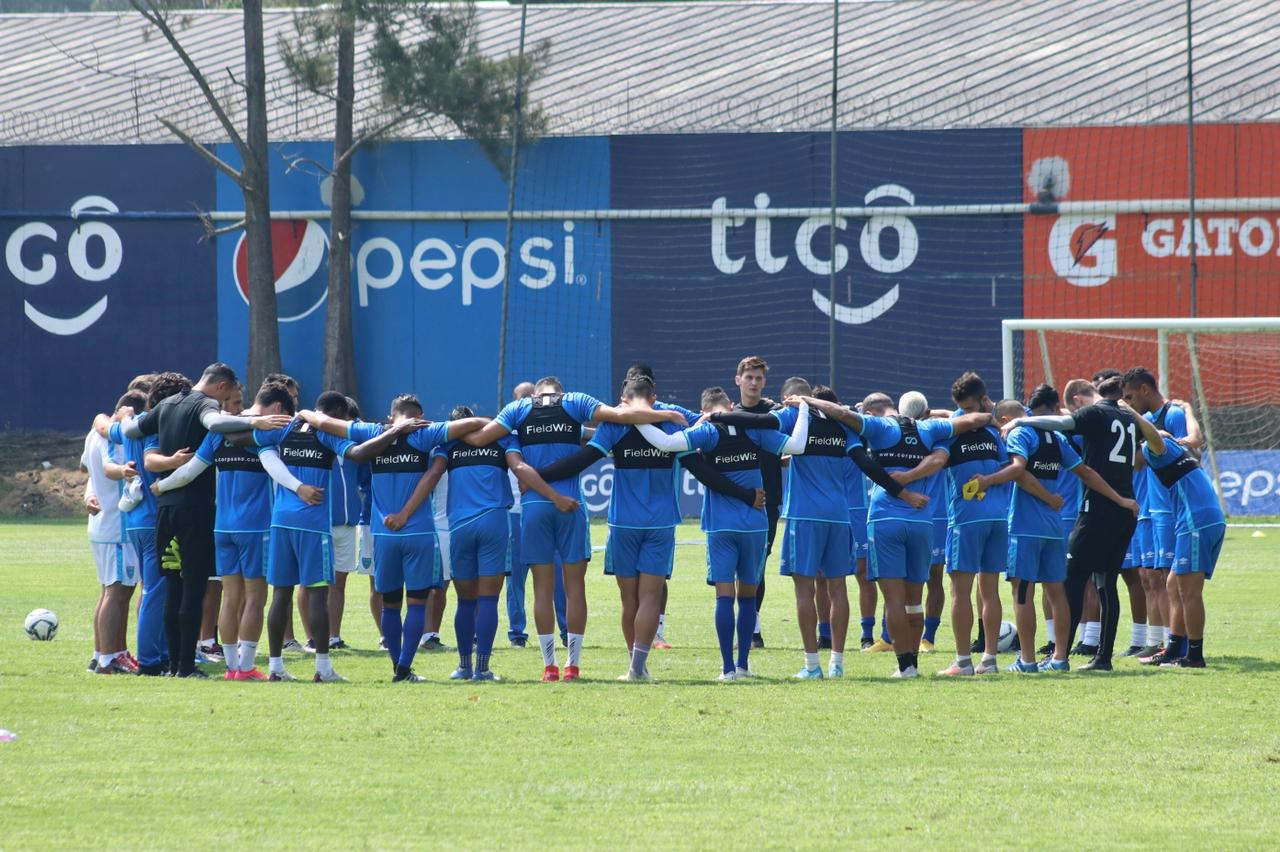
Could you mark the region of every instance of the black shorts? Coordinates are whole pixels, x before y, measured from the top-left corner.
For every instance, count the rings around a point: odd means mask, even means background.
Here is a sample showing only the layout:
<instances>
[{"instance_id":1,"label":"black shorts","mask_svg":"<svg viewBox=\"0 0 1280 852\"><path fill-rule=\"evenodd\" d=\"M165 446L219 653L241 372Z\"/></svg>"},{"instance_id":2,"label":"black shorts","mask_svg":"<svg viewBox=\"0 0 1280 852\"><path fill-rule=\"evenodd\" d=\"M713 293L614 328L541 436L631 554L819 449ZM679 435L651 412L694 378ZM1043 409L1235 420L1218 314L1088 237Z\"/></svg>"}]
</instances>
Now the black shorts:
<instances>
[{"instance_id":1,"label":"black shorts","mask_svg":"<svg viewBox=\"0 0 1280 852\"><path fill-rule=\"evenodd\" d=\"M1069 574L1076 572L1120 574L1137 523L1133 513L1110 502L1102 503L1096 501L1087 512L1082 512L1069 537L1067 570Z\"/></svg>"},{"instance_id":2,"label":"black shorts","mask_svg":"<svg viewBox=\"0 0 1280 852\"><path fill-rule=\"evenodd\" d=\"M157 553L162 555L169 542L175 539L178 543L181 563L181 574L183 578L206 579L215 573L215 549L213 529L215 522L215 509L213 505L179 505L175 506L161 506L158 510L156 530Z\"/></svg>"}]
</instances>

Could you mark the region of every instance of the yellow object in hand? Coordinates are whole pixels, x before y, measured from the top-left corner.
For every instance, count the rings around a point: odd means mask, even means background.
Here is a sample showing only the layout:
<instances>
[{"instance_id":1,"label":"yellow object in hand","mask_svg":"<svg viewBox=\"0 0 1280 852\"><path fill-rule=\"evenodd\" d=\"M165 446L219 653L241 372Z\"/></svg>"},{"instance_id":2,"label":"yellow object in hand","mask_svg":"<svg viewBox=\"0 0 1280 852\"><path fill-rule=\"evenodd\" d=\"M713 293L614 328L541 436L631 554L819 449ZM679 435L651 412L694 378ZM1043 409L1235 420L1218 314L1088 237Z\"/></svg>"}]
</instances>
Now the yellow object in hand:
<instances>
[{"instance_id":1,"label":"yellow object in hand","mask_svg":"<svg viewBox=\"0 0 1280 852\"><path fill-rule=\"evenodd\" d=\"M972 501L975 497L980 500L985 498L986 491L979 491L979 480L975 478L968 481L962 486L962 496L965 501Z\"/></svg>"}]
</instances>

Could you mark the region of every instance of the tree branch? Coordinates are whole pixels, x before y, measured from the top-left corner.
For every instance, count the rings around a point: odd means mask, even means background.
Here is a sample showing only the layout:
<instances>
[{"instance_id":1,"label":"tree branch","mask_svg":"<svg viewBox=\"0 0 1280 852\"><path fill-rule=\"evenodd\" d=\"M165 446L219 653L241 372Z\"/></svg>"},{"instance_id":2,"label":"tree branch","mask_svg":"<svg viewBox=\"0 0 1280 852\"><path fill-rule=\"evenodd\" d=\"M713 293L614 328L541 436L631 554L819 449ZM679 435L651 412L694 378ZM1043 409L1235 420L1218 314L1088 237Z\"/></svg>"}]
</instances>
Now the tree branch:
<instances>
[{"instance_id":1,"label":"tree branch","mask_svg":"<svg viewBox=\"0 0 1280 852\"><path fill-rule=\"evenodd\" d=\"M155 6L153 0L130 0L130 4L147 20L157 28L175 51L197 84L215 115L244 160L249 160L251 153L247 145L212 90L206 78L180 43L165 18ZM219 160L215 162L220 168L226 165ZM169 130L178 133L171 125Z\"/></svg>"},{"instance_id":2,"label":"tree branch","mask_svg":"<svg viewBox=\"0 0 1280 852\"><path fill-rule=\"evenodd\" d=\"M216 168L228 176L240 186L244 186L244 179L243 175L189 135L180 129L173 123L162 117L157 117L157 121Z\"/></svg>"}]
</instances>

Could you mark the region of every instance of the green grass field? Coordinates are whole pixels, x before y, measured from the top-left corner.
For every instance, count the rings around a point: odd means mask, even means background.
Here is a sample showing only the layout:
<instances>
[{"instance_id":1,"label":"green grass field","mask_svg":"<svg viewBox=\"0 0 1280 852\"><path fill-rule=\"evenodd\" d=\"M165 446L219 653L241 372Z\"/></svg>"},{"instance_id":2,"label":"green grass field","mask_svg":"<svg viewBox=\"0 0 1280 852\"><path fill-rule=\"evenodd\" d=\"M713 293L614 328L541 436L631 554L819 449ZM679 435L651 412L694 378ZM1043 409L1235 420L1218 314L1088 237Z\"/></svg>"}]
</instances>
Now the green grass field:
<instances>
[{"instance_id":1,"label":"green grass field","mask_svg":"<svg viewBox=\"0 0 1280 852\"><path fill-rule=\"evenodd\" d=\"M614 682L625 667L615 587L593 568L583 684L541 684L537 648L498 651L493 666L508 682L477 686L447 682L454 655L419 656L422 685L392 685L385 657L367 649L335 656L348 685L226 683L92 676L83 671L91 650L90 615L97 592L82 523L0 523L0 726L19 733L18 741L0 744L0 848L308 848L653 848L1255 848L1280 846L1280 652L1275 637L1280 529L1261 539L1231 529L1217 578L1208 587L1207 671L1151 670L1124 660L1111 675L892 682L892 655L849 654L844 682L791 682L801 662L791 589L772 574L764 631L771 648L752 656L759 679L729 686L711 682L720 667L701 547L679 547L669 606L671 651L655 653L650 666L659 683L647 686ZM361 595L349 595L346 637L358 650L375 648L377 638ZM53 609L62 621L55 642L31 643L21 631L24 614L39 605ZM930 672L948 663L949 639L922 667ZM310 674L310 660L295 658L294 673ZM695 526L684 527L680 540L702 538Z\"/></svg>"}]
</instances>

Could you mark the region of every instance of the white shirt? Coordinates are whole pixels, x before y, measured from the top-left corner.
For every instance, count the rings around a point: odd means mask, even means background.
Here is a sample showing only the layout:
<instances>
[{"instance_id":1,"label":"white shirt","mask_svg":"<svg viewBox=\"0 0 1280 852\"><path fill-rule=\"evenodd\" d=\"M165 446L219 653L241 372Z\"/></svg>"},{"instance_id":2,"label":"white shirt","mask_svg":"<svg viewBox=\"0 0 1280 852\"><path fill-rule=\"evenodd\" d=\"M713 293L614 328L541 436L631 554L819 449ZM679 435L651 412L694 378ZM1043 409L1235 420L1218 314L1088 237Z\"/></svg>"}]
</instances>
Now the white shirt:
<instances>
[{"instance_id":1,"label":"white shirt","mask_svg":"<svg viewBox=\"0 0 1280 852\"><path fill-rule=\"evenodd\" d=\"M448 479L450 479L446 470L440 478L431 495L430 499L432 500L434 525L437 531L437 535L447 537L449 532L447 513Z\"/></svg>"},{"instance_id":2,"label":"white shirt","mask_svg":"<svg viewBox=\"0 0 1280 852\"><path fill-rule=\"evenodd\" d=\"M91 492L96 495L101 506L100 513L88 517L88 535L91 543L119 543L123 541L122 536L121 514L117 504L123 491L123 482L110 479L105 474L105 462L120 463L119 452L121 448L112 446L95 431L91 430L86 437L80 462L89 472Z\"/></svg>"},{"instance_id":3,"label":"white shirt","mask_svg":"<svg viewBox=\"0 0 1280 852\"><path fill-rule=\"evenodd\" d=\"M521 496L518 477L512 471L508 471L509 478L513 499L513 506L508 510L517 513L521 513Z\"/></svg>"}]
</instances>

